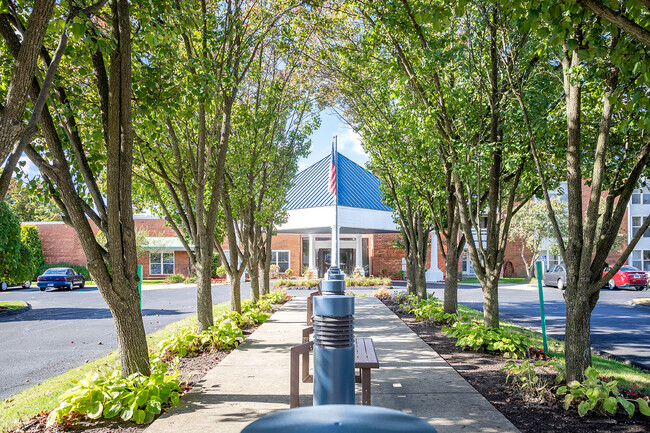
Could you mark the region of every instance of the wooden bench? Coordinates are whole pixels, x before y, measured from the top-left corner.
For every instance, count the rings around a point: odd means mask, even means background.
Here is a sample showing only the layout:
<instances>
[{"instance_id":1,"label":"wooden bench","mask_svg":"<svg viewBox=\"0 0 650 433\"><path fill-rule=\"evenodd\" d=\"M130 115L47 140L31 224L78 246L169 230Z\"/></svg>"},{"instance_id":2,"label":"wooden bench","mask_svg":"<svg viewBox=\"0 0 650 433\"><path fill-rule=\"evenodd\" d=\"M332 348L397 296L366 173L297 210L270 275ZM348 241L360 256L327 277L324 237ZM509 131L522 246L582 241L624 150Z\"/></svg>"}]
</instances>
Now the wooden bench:
<instances>
[{"instance_id":1,"label":"wooden bench","mask_svg":"<svg viewBox=\"0 0 650 433\"><path fill-rule=\"evenodd\" d=\"M313 342L308 340L310 335L313 331L313 327L303 329L303 344L291 348L290 378L290 408L299 407L299 394L300 370L302 370L302 383L313 383L313 376L309 374L309 353L313 348ZM355 369L359 368L359 374L355 376L355 383L361 383L362 389L362 405L371 405L371 369L380 367L372 338L355 338ZM300 362L300 356L302 356L302 362Z\"/></svg>"},{"instance_id":2,"label":"wooden bench","mask_svg":"<svg viewBox=\"0 0 650 433\"><path fill-rule=\"evenodd\" d=\"M314 325L313 324L313 297L316 296L321 296L322 294L321 287L321 283L320 280L316 287L317 291L313 292L311 292L307 299L307 317L306 322L308 326Z\"/></svg>"}]
</instances>

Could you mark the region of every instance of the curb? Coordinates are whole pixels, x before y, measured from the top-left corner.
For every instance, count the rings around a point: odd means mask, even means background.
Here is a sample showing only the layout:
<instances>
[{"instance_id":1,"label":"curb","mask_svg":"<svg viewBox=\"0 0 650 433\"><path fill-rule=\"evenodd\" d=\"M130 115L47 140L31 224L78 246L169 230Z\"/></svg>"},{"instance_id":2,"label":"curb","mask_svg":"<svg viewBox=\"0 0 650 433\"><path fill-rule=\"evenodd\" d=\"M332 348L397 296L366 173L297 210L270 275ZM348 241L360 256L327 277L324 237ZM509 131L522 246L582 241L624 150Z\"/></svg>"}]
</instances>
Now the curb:
<instances>
[{"instance_id":1,"label":"curb","mask_svg":"<svg viewBox=\"0 0 650 433\"><path fill-rule=\"evenodd\" d=\"M14 310L9 310L0 312L0 316L10 316L20 314L24 312L28 311L32 309L32 305L25 301L26 306L20 309Z\"/></svg>"}]
</instances>

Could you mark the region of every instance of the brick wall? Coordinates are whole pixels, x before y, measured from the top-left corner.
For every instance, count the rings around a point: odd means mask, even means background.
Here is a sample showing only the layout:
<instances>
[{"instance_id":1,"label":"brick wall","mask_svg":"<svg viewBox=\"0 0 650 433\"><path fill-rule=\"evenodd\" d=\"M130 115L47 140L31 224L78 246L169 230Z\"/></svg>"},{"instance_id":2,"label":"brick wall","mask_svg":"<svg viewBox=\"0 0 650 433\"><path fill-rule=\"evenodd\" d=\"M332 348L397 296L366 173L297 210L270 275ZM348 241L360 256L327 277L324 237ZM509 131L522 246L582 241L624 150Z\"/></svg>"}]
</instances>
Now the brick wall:
<instances>
[{"instance_id":1,"label":"brick wall","mask_svg":"<svg viewBox=\"0 0 650 433\"><path fill-rule=\"evenodd\" d=\"M402 259L404 256L404 251L396 248L390 243L398 238L402 235L392 234L376 234L371 237L372 242L368 246L372 245L370 256L371 267L370 274L379 276L382 269L387 269L388 275L402 270Z\"/></svg>"}]
</instances>

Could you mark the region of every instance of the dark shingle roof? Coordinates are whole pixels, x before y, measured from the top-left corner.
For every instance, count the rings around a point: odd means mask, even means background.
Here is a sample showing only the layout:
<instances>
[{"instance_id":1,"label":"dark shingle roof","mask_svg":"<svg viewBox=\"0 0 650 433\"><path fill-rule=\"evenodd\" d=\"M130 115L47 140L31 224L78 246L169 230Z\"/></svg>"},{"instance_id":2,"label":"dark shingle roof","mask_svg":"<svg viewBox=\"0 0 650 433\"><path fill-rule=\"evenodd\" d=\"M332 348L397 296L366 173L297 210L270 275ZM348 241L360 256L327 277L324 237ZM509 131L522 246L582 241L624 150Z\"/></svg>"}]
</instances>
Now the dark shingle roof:
<instances>
[{"instance_id":1,"label":"dark shingle roof","mask_svg":"<svg viewBox=\"0 0 650 433\"><path fill-rule=\"evenodd\" d=\"M338 205L344 206L385 211L392 210L381 201L382 196L378 178L338 152L338 192L339 196ZM287 200L288 198L287 210L321 207L334 205L334 196L328 192L328 184L331 155L329 155L296 175L292 188L288 191Z\"/></svg>"}]
</instances>

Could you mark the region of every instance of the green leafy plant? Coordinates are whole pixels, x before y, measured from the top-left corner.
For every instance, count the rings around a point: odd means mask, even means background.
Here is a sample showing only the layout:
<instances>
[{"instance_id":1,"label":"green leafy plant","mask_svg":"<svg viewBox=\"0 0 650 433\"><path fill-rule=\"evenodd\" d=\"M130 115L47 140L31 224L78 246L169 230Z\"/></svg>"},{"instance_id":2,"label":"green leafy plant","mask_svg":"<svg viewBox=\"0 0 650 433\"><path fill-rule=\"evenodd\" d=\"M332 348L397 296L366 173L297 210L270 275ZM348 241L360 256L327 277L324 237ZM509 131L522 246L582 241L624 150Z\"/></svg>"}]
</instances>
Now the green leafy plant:
<instances>
[{"instance_id":1,"label":"green leafy plant","mask_svg":"<svg viewBox=\"0 0 650 433\"><path fill-rule=\"evenodd\" d=\"M192 283L196 283L196 277L189 277L184 280L184 283L190 284Z\"/></svg>"},{"instance_id":2,"label":"green leafy plant","mask_svg":"<svg viewBox=\"0 0 650 433\"><path fill-rule=\"evenodd\" d=\"M282 279L278 279L275 283L275 288L284 287L314 287L319 284L319 280L302 280Z\"/></svg>"},{"instance_id":3,"label":"green leafy plant","mask_svg":"<svg viewBox=\"0 0 650 433\"><path fill-rule=\"evenodd\" d=\"M289 276L293 275L293 270L291 268L287 268L285 271L285 274Z\"/></svg>"},{"instance_id":4,"label":"green leafy plant","mask_svg":"<svg viewBox=\"0 0 650 433\"><path fill-rule=\"evenodd\" d=\"M215 273L218 278L223 278L225 277L227 273L226 269L224 265L220 265L222 266L217 267Z\"/></svg>"},{"instance_id":5,"label":"green leafy plant","mask_svg":"<svg viewBox=\"0 0 650 433\"><path fill-rule=\"evenodd\" d=\"M261 297L264 299L268 300L273 304L279 304L287 302L288 299L285 290L275 290Z\"/></svg>"},{"instance_id":6,"label":"green leafy plant","mask_svg":"<svg viewBox=\"0 0 650 433\"><path fill-rule=\"evenodd\" d=\"M385 288L382 288L373 293L373 296L377 297L379 300L386 301L391 299L391 294L389 290Z\"/></svg>"},{"instance_id":7,"label":"green leafy plant","mask_svg":"<svg viewBox=\"0 0 650 433\"><path fill-rule=\"evenodd\" d=\"M388 278L364 277L357 276L359 277L346 277L345 282L347 287L361 287L384 286L392 286L392 281Z\"/></svg>"},{"instance_id":8,"label":"green leafy plant","mask_svg":"<svg viewBox=\"0 0 650 433\"><path fill-rule=\"evenodd\" d=\"M164 355L174 355L180 357L186 357L194 353L217 350L226 350L234 348L243 341L243 333L235 321L229 321L223 320L197 335L194 328L184 328L180 332L158 344L159 351Z\"/></svg>"},{"instance_id":9,"label":"green leafy plant","mask_svg":"<svg viewBox=\"0 0 650 433\"><path fill-rule=\"evenodd\" d=\"M511 382L523 395L548 401L553 401L553 394L551 391L552 386L538 375L537 369L542 369L546 371L559 368L564 371L564 365L555 360L545 361L541 360L536 362L529 360L525 360L521 363L510 359L501 370L507 372L506 383ZM555 380L556 384L560 383L564 376L557 374Z\"/></svg>"},{"instance_id":10,"label":"green leafy plant","mask_svg":"<svg viewBox=\"0 0 650 433\"><path fill-rule=\"evenodd\" d=\"M639 411L646 416L650 416L650 409L646 400L642 398L638 398L634 400L624 398L619 392L617 387L618 381L614 380L608 380L601 377L599 372L592 367L588 367L585 371L585 379L583 382L573 381L564 386L559 387L557 391L557 395L565 394L565 409L568 410L574 401L578 402L578 413L581 417L585 416L588 412L597 409L612 414L616 414L619 403L631 419L636 410L635 402L637 403Z\"/></svg>"},{"instance_id":11,"label":"green leafy plant","mask_svg":"<svg viewBox=\"0 0 650 433\"><path fill-rule=\"evenodd\" d=\"M528 351L529 342L527 338L518 334L508 332L501 328L493 328L474 322L467 323L461 322L456 322L451 326L442 328L448 337L454 337L458 339L455 345L476 350L484 350L504 353L516 358L521 358L526 356Z\"/></svg>"},{"instance_id":12,"label":"green leafy plant","mask_svg":"<svg viewBox=\"0 0 650 433\"><path fill-rule=\"evenodd\" d=\"M214 252L211 261L211 274L212 278L216 278L218 276L217 272L219 267L220 267L219 263L221 262L221 258L220 258L219 254L215 253Z\"/></svg>"},{"instance_id":13,"label":"green leafy plant","mask_svg":"<svg viewBox=\"0 0 650 433\"><path fill-rule=\"evenodd\" d=\"M38 276L37 272L39 268L45 264L45 259L41 240L39 236L37 227L34 225L21 225L21 242L31 251L32 257L32 265L33 267L30 278L34 279Z\"/></svg>"},{"instance_id":14,"label":"green leafy plant","mask_svg":"<svg viewBox=\"0 0 650 433\"><path fill-rule=\"evenodd\" d=\"M152 363L152 373L149 377L136 372L128 377L122 377L118 369L108 374L89 373L73 387L59 397L60 406L53 410L48 417L48 426L60 421L66 416L74 412L85 415L91 419L105 418L110 419L119 415L125 421L133 421L139 424L152 422L156 414L161 413L163 406L169 404L177 405L182 391L179 385L178 378L179 373L167 374L167 364L159 361Z\"/></svg>"},{"instance_id":15,"label":"green leafy plant","mask_svg":"<svg viewBox=\"0 0 650 433\"><path fill-rule=\"evenodd\" d=\"M180 283L184 282L186 277L180 274L174 274L167 276L164 281L171 284Z\"/></svg>"},{"instance_id":16,"label":"green leafy plant","mask_svg":"<svg viewBox=\"0 0 650 433\"><path fill-rule=\"evenodd\" d=\"M459 317L455 314L445 313L443 306L427 300L423 300L418 303L418 305L412 308L409 312L415 315L417 321L421 321L427 324L439 324L443 323L448 324L456 322Z\"/></svg>"}]
</instances>

